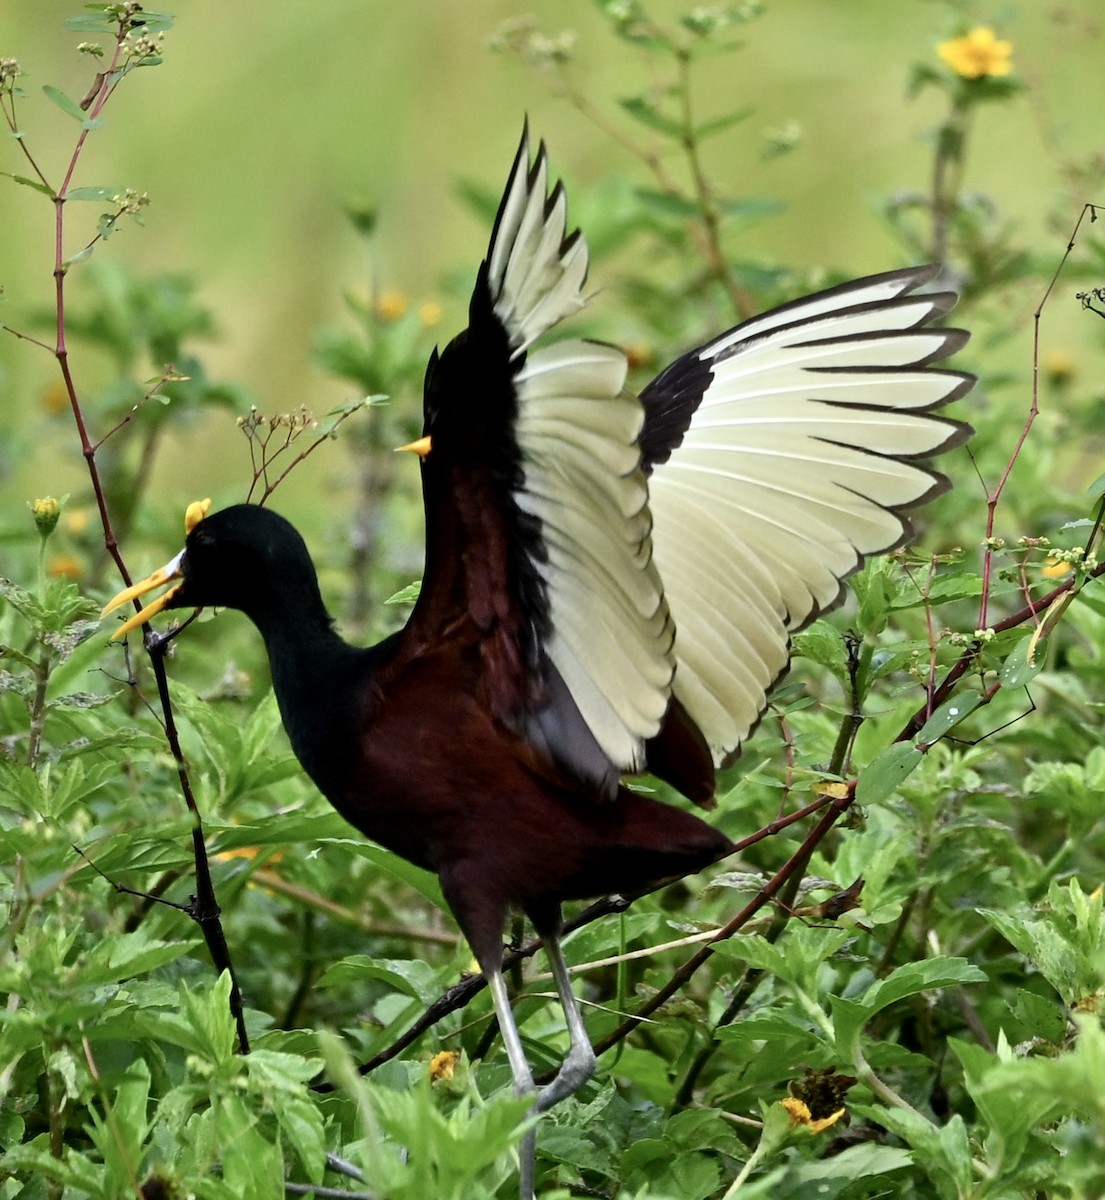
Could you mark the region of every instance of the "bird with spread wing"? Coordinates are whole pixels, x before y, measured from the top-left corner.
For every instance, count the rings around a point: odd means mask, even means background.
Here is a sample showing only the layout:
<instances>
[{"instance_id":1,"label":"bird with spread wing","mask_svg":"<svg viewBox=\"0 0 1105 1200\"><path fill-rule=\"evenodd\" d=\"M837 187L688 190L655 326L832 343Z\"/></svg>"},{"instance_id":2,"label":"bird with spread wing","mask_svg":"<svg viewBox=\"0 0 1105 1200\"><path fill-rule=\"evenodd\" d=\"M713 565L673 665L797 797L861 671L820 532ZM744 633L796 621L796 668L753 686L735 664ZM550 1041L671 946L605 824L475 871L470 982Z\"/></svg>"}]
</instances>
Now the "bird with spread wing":
<instances>
[{"instance_id":1,"label":"bird with spread wing","mask_svg":"<svg viewBox=\"0 0 1105 1200\"><path fill-rule=\"evenodd\" d=\"M971 389L972 376L939 366L968 336L936 324L956 301L927 267L894 271L834 287L747 321L681 356L636 397L626 389L627 357L615 347L579 338L545 342L542 335L583 307L589 255L582 235L569 231L564 187L551 184L544 146L533 156L523 135L472 295L467 329L431 358L424 383L424 437L409 447L421 456L427 555L422 589L405 628L371 648L352 648L334 631L304 541L284 518L253 504L190 512L185 548L166 567L114 598L105 613L168 582L170 590L121 625L117 637L166 608L228 607L244 611L264 638L279 706L292 748L320 791L366 836L436 875L491 990L516 1088L544 1111L584 1085L596 1063L558 942L562 902L645 887L698 870L732 850L731 840L696 815L626 787L622 777L649 770L701 807L713 806L716 769L732 760L763 712L770 689L788 665L790 636L841 600L844 579L866 559L909 541L911 512L948 486L925 460L963 442L971 430L937 411ZM552 1082L536 1091L501 972L503 927L512 907L525 912L544 942L568 1026L570 1051ZM521 1194L533 1194L533 1133L521 1146Z\"/></svg>"}]
</instances>

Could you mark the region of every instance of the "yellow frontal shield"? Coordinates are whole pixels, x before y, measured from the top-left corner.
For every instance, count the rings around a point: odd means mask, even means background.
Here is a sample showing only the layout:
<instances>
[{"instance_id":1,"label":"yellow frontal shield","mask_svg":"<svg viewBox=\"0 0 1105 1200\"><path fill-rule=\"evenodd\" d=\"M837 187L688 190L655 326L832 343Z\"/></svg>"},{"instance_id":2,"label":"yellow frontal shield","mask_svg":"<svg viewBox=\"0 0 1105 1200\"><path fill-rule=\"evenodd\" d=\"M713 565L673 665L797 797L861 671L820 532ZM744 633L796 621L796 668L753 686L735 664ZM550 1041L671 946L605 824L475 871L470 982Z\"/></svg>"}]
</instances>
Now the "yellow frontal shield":
<instances>
[{"instance_id":1,"label":"yellow frontal shield","mask_svg":"<svg viewBox=\"0 0 1105 1200\"><path fill-rule=\"evenodd\" d=\"M130 586L119 593L102 609L101 618L130 602L163 585L182 578L181 564L186 551L182 550L169 562L141 581ZM111 640L116 640L123 637L132 630L145 624L154 616L165 609L182 585L178 583L162 595L133 615L113 632ZM186 537L203 520L211 507L211 499L191 502L186 511L185 520Z\"/></svg>"}]
</instances>

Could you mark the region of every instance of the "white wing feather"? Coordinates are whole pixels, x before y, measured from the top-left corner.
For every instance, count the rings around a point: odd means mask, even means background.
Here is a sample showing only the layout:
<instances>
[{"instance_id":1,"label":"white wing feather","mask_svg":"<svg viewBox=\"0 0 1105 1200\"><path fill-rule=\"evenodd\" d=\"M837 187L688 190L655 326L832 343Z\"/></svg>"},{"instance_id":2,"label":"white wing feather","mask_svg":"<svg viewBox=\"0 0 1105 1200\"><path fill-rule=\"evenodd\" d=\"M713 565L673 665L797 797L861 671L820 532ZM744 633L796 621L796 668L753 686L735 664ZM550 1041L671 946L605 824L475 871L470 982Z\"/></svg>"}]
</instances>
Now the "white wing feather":
<instances>
[{"instance_id":1,"label":"white wing feather","mask_svg":"<svg viewBox=\"0 0 1105 1200\"><path fill-rule=\"evenodd\" d=\"M860 280L753 319L689 355L704 369L704 388L680 442L654 469L650 481L654 552L677 628L675 693L699 726L719 763L735 752L763 712L769 688L787 666L790 634L839 601L843 581L867 556L899 546L910 534L906 512L942 489L943 479L915 461L957 444L970 431L929 411L968 390L971 378L955 372L928 369L966 340L960 332L923 326L951 306L949 296L910 293L933 272L921 269Z\"/></svg>"}]
</instances>

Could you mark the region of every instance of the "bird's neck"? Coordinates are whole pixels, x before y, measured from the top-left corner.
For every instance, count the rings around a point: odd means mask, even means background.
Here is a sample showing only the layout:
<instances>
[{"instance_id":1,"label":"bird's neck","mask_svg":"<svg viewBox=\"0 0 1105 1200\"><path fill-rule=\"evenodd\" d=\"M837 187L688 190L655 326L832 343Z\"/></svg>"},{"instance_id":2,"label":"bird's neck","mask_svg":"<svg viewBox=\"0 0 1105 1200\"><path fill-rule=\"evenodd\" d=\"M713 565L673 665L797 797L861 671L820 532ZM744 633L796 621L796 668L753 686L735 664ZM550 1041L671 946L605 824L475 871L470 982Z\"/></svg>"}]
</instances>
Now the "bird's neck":
<instances>
[{"instance_id":1,"label":"bird's neck","mask_svg":"<svg viewBox=\"0 0 1105 1200\"><path fill-rule=\"evenodd\" d=\"M340 771L345 763L361 712L366 672L365 652L347 644L334 630L328 615L320 603L318 612L299 613L294 622L278 615L272 619L254 619L264 639L270 663L273 686L284 725L297 758L321 790L328 795L341 785ZM345 743L345 757L334 752Z\"/></svg>"}]
</instances>

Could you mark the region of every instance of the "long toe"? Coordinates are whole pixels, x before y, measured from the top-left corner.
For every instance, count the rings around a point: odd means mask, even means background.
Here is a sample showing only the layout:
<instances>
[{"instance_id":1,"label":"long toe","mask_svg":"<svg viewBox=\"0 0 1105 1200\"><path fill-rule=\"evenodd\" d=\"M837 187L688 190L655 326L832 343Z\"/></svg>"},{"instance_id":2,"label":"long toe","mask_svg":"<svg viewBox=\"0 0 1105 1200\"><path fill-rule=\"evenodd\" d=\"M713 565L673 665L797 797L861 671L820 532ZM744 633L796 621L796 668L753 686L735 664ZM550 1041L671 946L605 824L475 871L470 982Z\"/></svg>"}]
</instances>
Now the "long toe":
<instances>
[{"instance_id":1,"label":"long toe","mask_svg":"<svg viewBox=\"0 0 1105 1200\"><path fill-rule=\"evenodd\" d=\"M596 1069L597 1059L590 1044L576 1042L572 1047L553 1080L538 1094L535 1109L539 1112L546 1112L567 1097L576 1093L593 1075Z\"/></svg>"}]
</instances>

